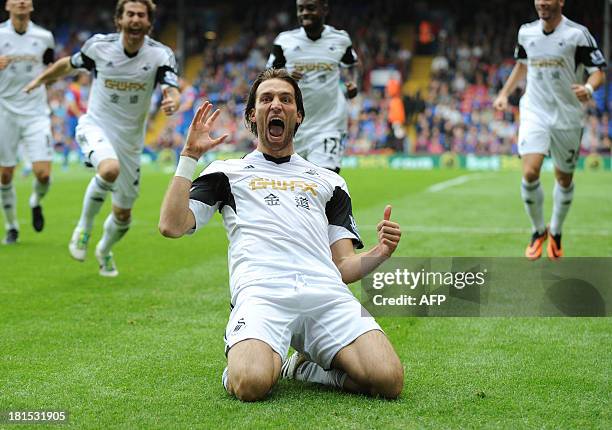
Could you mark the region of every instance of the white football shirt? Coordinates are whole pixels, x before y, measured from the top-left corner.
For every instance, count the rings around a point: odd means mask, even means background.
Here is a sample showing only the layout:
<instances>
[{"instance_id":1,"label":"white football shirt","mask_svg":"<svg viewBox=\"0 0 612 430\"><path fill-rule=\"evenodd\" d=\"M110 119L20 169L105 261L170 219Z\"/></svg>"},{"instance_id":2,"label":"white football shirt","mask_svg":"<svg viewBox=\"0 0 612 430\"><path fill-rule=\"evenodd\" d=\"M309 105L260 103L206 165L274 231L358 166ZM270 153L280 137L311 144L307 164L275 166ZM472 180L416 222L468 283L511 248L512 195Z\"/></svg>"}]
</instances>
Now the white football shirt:
<instances>
[{"instance_id":1,"label":"white football shirt","mask_svg":"<svg viewBox=\"0 0 612 430\"><path fill-rule=\"evenodd\" d=\"M175 56L169 48L147 36L141 49L135 55L128 55L123 46L120 32L106 35L95 35L84 43L80 51L72 56L71 65L75 68L84 68L91 71L94 77L89 96L87 117L104 129L111 129L122 136L130 136L134 139L127 139L130 145L142 146L146 121L149 109L151 96L157 84L178 87Z\"/></svg>"},{"instance_id":2,"label":"white football shirt","mask_svg":"<svg viewBox=\"0 0 612 430\"><path fill-rule=\"evenodd\" d=\"M305 73L298 83L302 93L305 111L305 118L298 130L295 141L304 142L303 136L310 136L330 132L345 134L348 126L348 108L346 99L340 83L340 67L353 67L357 62L357 55L353 49L351 40L347 32L338 30L331 26L325 25L321 37L316 40L311 40L302 27L294 30L280 33L274 41L271 54L266 67L285 68L290 72L295 70ZM296 151L301 152L303 147L296 147Z\"/></svg>"},{"instance_id":3,"label":"white football shirt","mask_svg":"<svg viewBox=\"0 0 612 430\"><path fill-rule=\"evenodd\" d=\"M268 156L256 150L241 159L212 162L192 184L189 206L196 219L195 231L204 226L218 209L221 213L229 241L228 257L232 303L240 289L252 285L260 285L267 280L302 275L332 280L334 285L342 282L340 273L332 260L330 245L340 239L349 238L359 248L363 247L352 213L351 201L345 181L336 173L316 166L296 154L279 159Z\"/></svg>"},{"instance_id":4,"label":"white football shirt","mask_svg":"<svg viewBox=\"0 0 612 430\"><path fill-rule=\"evenodd\" d=\"M532 121L557 129L568 129L581 127L583 123L583 107L571 89L571 84L583 84L584 69L589 73L605 67L606 62L594 39L586 28L564 17L553 33L545 33L541 19L522 25L518 34L518 42L515 52L515 58L527 65L527 84L526 91L520 102L521 121Z\"/></svg>"},{"instance_id":5,"label":"white football shirt","mask_svg":"<svg viewBox=\"0 0 612 430\"><path fill-rule=\"evenodd\" d=\"M23 92L23 88L38 75L43 72L47 65L54 61L54 51L55 45L52 33L30 21L26 31L22 35L16 32L10 20L0 23L0 56L8 56L11 60L6 68L0 71L0 106L10 112L21 115L48 115L49 111L45 86L41 86L28 94Z\"/></svg>"}]
</instances>

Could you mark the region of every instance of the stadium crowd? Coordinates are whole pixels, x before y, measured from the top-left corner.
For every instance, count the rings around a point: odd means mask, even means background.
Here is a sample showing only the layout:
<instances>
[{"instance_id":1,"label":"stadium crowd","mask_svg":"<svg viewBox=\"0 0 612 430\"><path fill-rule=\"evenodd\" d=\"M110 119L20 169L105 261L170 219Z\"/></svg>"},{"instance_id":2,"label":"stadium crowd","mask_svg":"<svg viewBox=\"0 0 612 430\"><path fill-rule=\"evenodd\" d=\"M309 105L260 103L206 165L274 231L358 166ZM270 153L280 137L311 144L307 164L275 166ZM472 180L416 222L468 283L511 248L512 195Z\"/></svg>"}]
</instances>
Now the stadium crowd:
<instances>
[{"instance_id":1,"label":"stadium crowd","mask_svg":"<svg viewBox=\"0 0 612 430\"><path fill-rule=\"evenodd\" d=\"M447 152L483 154L516 154L519 89L511 98L512 112L497 113L492 106L493 99L513 67L512 53L519 24L532 18L523 15L529 10L510 3L493 2L473 17L448 5L437 9L416 4L408 10L396 0L358 4L338 0L330 4L330 24L349 31L361 62L361 92L350 103L350 117L347 153L371 153L379 150L432 154ZM244 96L258 72L264 68L274 37L281 31L296 27L294 1L285 1L282 8L277 4L253 4L238 1L225 16L216 12L211 16L201 13L202 19L191 20L186 32L186 55L202 55L204 65L194 82L182 81L182 102L180 110L157 137L148 143L153 153L165 148L178 148L199 100L206 99L223 109L219 125L231 135L224 149L245 150L253 146L252 137L243 124ZM402 81L408 79L413 52L402 47L394 29L409 14L418 29L418 22L430 22L431 40L423 43L417 38L413 51L433 54L430 83L427 88L402 98L405 113L401 130L391 124L389 117L390 96L385 88L373 85L369 77L374 69L396 70ZM60 81L49 87L49 101L52 112L53 130L57 148L66 154L78 148L73 139L75 120L86 108L89 78L78 75L73 82ZM58 18L54 23L41 17L40 23L52 29L56 38L58 57L74 52L92 32L113 30L107 27L113 10L91 8L94 3L77 3L70 13L80 20ZM583 153L610 154L612 127L607 108L601 97L589 104L582 144ZM241 23L235 34L221 39L200 37L211 29L216 30L224 22ZM158 32L176 11L160 8L156 24ZM500 7L505 8L504 23L495 18ZM160 95L153 99L151 115L155 114ZM513 31L496 31L500 25Z\"/></svg>"}]
</instances>

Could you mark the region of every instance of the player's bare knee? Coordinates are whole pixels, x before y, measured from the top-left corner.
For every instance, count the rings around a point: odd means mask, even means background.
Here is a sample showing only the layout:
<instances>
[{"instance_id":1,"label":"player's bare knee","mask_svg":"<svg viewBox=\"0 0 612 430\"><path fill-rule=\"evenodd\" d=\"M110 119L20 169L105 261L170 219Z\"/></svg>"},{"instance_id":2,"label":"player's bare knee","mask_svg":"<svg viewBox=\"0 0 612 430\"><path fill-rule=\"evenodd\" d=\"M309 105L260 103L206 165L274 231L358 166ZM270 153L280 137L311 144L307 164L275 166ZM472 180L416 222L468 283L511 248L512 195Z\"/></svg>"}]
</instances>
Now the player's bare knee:
<instances>
[{"instance_id":1,"label":"player's bare knee","mask_svg":"<svg viewBox=\"0 0 612 430\"><path fill-rule=\"evenodd\" d=\"M105 181L110 182L115 182L120 172L120 168L118 160L105 160L99 164L98 173Z\"/></svg>"},{"instance_id":2,"label":"player's bare knee","mask_svg":"<svg viewBox=\"0 0 612 430\"><path fill-rule=\"evenodd\" d=\"M404 376L403 369L401 365L388 364L379 366L372 374L369 381L371 394L375 396L379 396L390 399L397 399L403 390L404 380Z\"/></svg>"},{"instance_id":3,"label":"player's bare knee","mask_svg":"<svg viewBox=\"0 0 612 430\"><path fill-rule=\"evenodd\" d=\"M34 173L38 182L42 184L46 184L49 183L50 177L50 173L46 170L44 170L39 171L35 171Z\"/></svg>"},{"instance_id":4,"label":"player's bare knee","mask_svg":"<svg viewBox=\"0 0 612 430\"><path fill-rule=\"evenodd\" d=\"M556 175L556 179L560 186L564 188L566 188L570 186L572 182L573 176L572 174L569 174L557 171L555 177Z\"/></svg>"},{"instance_id":5,"label":"player's bare knee","mask_svg":"<svg viewBox=\"0 0 612 430\"><path fill-rule=\"evenodd\" d=\"M525 168L523 176L526 181L531 183L536 181L540 178L540 173L538 169L534 168Z\"/></svg>"},{"instance_id":6,"label":"player's bare knee","mask_svg":"<svg viewBox=\"0 0 612 430\"><path fill-rule=\"evenodd\" d=\"M3 168L0 173L0 183L3 185L7 185L11 183L12 182L13 174L13 169L11 169Z\"/></svg>"},{"instance_id":7,"label":"player's bare knee","mask_svg":"<svg viewBox=\"0 0 612 430\"><path fill-rule=\"evenodd\" d=\"M232 377L230 372L230 384L233 390L234 395L240 400L246 402L252 402L262 400L265 398L272 387L273 381L268 372L254 369L247 370L249 371L240 372L234 377Z\"/></svg>"},{"instance_id":8,"label":"player's bare knee","mask_svg":"<svg viewBox=\"0 0 612 430\"><path fill-rule=\"evenodd\" d=\"M113 212L116 219L121 222L125 223L131 220L131 210L127 209L113 208Z\"/></svg>"}]
</instances>

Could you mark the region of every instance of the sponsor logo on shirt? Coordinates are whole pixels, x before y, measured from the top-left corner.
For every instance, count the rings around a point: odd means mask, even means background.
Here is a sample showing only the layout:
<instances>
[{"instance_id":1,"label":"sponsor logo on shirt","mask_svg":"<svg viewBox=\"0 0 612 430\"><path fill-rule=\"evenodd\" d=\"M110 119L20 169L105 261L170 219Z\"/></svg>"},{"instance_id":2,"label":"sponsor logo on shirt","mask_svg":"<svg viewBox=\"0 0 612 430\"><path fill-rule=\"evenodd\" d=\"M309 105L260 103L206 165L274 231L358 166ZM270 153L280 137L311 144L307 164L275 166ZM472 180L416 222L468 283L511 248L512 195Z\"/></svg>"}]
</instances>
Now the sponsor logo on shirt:
<instances>
[{"instance_id":1,"label":"sponsor logo on shirt","mask_svg":"<svg viewBox=\"0 0 612 430\"><path fill-rule=\"evenodd\" d=\"M146 91L146 83L130 82L120 81L109 79L105 79L105 87L109 89L120 91Z\"/></svg>"},{"instance_id":2,"label":"sponsor logo on shirt","mask_svg":"<svg viewBox=\"0 0 612 430\"><path fill-rule=\"evenodd\" d=\"M39 61L39 59L37 56L29 55L18 55L14 56L9 56L11 63L24 62L33 62L35 63Z\"/></svg>"},{"instance_id":3,"label":"sponsor logo on shirt","mask_svg":"<svg viewBox=\"0 0 612 430\"><path fill-rule=\"evenodd\" d=\"M319 63L295 63L295 70L302 73L309 72L317 71L332 72L337 68L337 65L332 63L325 63L321 62Z\"/></svg>"},{"instance_id":4,"label":"sponsor logo on shirt","mask_svg":"<svg viewBox=\"0 0 612 430\"><path fill-rule=\"evenodd\" d=\"M316 189L319 184L298 180L279 180L264 178L253 178L249 184L250 189L254 191L261 189L266 189L270 188L275 190L284 191L288 190L293 191L297 190L306 193L310 193L314 196L318 196Z\"/></svg>"},{"instance_id":5,"label":"sponsor logo on shirt","mask_svg":"<svg viewBox=\"0 0 612 430\"><path fill-rule=\"evenodd\" d=\"M546 59L531 59L528 65L534 67L547 68L556 68L565 67L565 61L561 58L550 58Z\"/></svg>"}]
</instances>

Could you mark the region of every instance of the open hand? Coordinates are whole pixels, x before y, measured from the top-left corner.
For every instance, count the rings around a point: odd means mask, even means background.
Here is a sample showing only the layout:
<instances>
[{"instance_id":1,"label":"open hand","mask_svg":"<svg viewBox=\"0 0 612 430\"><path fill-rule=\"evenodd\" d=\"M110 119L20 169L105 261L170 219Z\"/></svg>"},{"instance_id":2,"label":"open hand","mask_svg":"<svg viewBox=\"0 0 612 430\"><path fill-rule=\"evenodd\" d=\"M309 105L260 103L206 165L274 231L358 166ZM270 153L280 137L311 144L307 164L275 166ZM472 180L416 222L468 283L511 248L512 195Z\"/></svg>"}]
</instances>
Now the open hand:
<instances>
[{"instance_id":1,"label":"open hand","mask_svg":"<svg viewBox=\"0 0 612 430\"><path fill-rule=\"evenodd\" d=\"M205 153L223 142L230 135L226 134L218 138L214 139L210 136L210 132L213 130L214 124L220 113L219 109L215 110L211 115L212 108L212 104L206 100L199 108L189 128L185 145L180 155L188 156L197 160Z\"/></svg>"}]
</instances>

